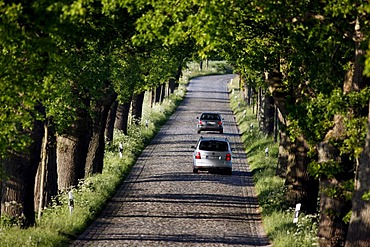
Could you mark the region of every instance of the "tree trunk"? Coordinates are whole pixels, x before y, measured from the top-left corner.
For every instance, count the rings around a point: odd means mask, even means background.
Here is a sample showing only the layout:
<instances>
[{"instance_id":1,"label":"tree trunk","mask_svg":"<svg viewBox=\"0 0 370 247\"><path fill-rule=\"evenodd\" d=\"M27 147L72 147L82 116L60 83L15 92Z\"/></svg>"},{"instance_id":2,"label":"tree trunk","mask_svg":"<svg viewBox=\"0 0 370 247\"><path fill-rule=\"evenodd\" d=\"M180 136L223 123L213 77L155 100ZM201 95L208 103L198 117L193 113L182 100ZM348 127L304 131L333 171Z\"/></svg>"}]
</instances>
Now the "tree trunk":
<instances>
[{"instance_id":1,"label":"tree trunk","mask_svg":"<svg viewBox=\"0 0 370 247\"><path fill-rule=\"evenodd\" d=\"M155 91L155 103L157 103L161 102L161 94L162 90L161 89L161 85L157 86L157 87Z\"/></svg>"},{"instance_id":2,"label":"tree trunk","mask_svg":"<svg viewBox=\"0 0 370 247\"><path fill-rule=\"evenodd\" d=\"M348 225L343 222L342 217L351 210L351 202L344 196L340 197L336 195L334 198L324 194L321 199L323 202L320 223L319 234L322 238L319 244L326 244L330 241L338 239L338 241L333 243L331 246L335 244L343 246L347 235ZM324 140L321 145L327 148L322 148L321 156L337 161L341 165L342 171L333 178L322 179L322 187L326 186L330 188L334 185L343 187L343 184L354 180L353 169L356 165L349 158L341 156L340 151L332 145L330 141L342 141L346 138L345 119L346 116L335 115L334 120L334 128L328 132ZM343 94L360 91L364 86L366 81L363 76L365 50L362 49L363 35L360 29L360 24L357 17L355 27L355 61L351 68L347 72L343 86ZM360 117L361 113L359 109L349 108L347 110L350 116ZM360 246L355 244L355 239L356 233L354 233L355 228L350 231L355 235L349 237L347 244L352 244L352 246ZM353 211L355 212L352 219L355 227L355 223L358 211ZM355 199L358 195L356 191L353 198L355 207L357 199ZM361 230L369 237L369 231L365 229ZM334 216L327 214L328 211L337 213ZM330 203L325 203L327 197ZM355 188L359 188L357 184ZM367 242L367 247L370 242ZM358 236L362 234L360 232ZM358 210L359 208L354 209Z\"/></svg>"},{"instance_id":3,"label":"tree trunk","mask_svg":"<svg viewBox=\"0 0 370 247\"><path fill-rule=\"evenodd\" d=\"M53 124L49 124L48 129L49 136L48 143L48 149L46 173L45 190L44 189L45 194L44 199L45 197L44 205L48 205L51 201L53 197L57 195L58 191L58 187L57 180L58 182L57 167L57 152L56 133L55 128Z\"/></svg>"},{"instance_id":4,"label":"tree trunk","mask_svg":"<svg viewBox=\"0 0 370 247\"><path fill-rule=\"evenodd\" d=\"M273 97L266 94L264 94L262 98L260 113L261 131L266 134L268 135L272 135L274 130L274 116L275 110Z\"/></svg>"},{"instance_id":5,"label":"tree trunk","mask_svg":"<svg viewBox=\"0 0 370 247\"><path fill-rule=\"evenodd\" d=\"M257 101L256 108L257 106L256 111L256 117L258 122L261 123L261 117L260 112L262 108L262 89L261 87L259 88L258 89Z\"/></svg>"},{"instance_id":6,"label":"tree trunk","mask_svg":"<svg viewBox=\"0 0 370 247\"><path fill-rule=\"evenodd\" d=\"M289 153L288 164L286 174L285 185L287 189L285 196L285 199L288 204L293 207L295 204L299 203L303 204L301 210L307 213L313 214L317 212L318 183L308 172L307 168L310 161L307 155L309 150L305 140L302 136L296 138L295 142L290 145L289 149Z\"/></svg>"},{"instance_id":7,"label":"tree trunk","mask_svg":"<svg viewBox=\"0 0 370 247\"><path fill-rule=\"evenodd\" d=\"M344 182L349 180L348 176L351 172L346 170L340 174L336 174L336 176L326 177L327 176L320 178L320 210L319 231L318 233L320 246L336 247L337 246L344 246L347 229L348 225L342 220L344 218L351 208L350 201L346 200L340 193L340 187ZM326 139L318 145L317 149L318 151L318 162L325 165L325 163L332 162L338 162L343 167L347 166L340 156L340 151L330 144L329 138L337 138L341 136L339 129L341 129L341 121L339 117L336 117L336 125L331 133L329 132ZM333 192L335 192L335 196L333 196Z\"/></svg>"},{"instance_id":8,"label":"tree trunk","mask_svg":"<svg viewBox=\"0 0 370 247\"><path fill-rule=\"evenodd\" d=\"M168 95L168 90L167 83L163 83L162 86L162 91L163 99L167 97Z\"/></svg>"},{"instance_id":9,"label":"tree trunk","mask_svg":"<svg viewBox=\"0 0 370 247\"><path fill-rule=\"evenodd\" d=\"M357 168L357 174L355 182L355 189L352 200L352 212L345 247L362 247L369 246L370 240L370 200L362 197L366 194L370 192L370 183L369 179L370 175L370 100L369 102L367 128L367 134L364 149L361 155L359 165ZM369 84L369 78L364 79L363 72L364 66L363 59L366 52L361 46L364 37L360 27L359 19L357 17L355 28L356 40L355 45L356 49L355 56L355 62L353 80L356 84L352 88L355 90L360 90L365 87L366 84Z\"/></svg>"},{"instance_id":10,"label":"tree trunk","mask_svg":"<svg viewBox=\"0 0 370 247\"><path fill-rule=\"evenodd\" d=\"M160 93L160 102L164 102L163 101L165 97L165 84L161 84L160 87L161 92Z\"/></svg>"},{"instance_id":11,"label":"tree trunk","mask_svg":"<svg viewBox=\"0 0 370 247\"><path fill-rule=\"evenodd\" d=\"M172 94L174 93L175 89L175 79L173 78L172 77L169 81L169 93Z\"/></svg>"},{"instance_id":12,"label":"tree trunk","mask_svg":"<svg viewBox=\"0 0 370 247\"><path fill-rule=\"evenodd\" d=\"M282 178L285 178L288 165L289 155L289 151L291 143L290 144L290 139L287 134L286 129L287 128L285 119L283 119L282 115L279 110L278 112L279 120L279 127L280 125L279 132L279 137L278 158L278 162L276 171L276 175Z\"/></svg>"},{"instance_id":13,"label":"tree trunk","mask_svg":"<svg viewBox=\"0 0 370 247\"><path fill-rule=\"evenodd\" d=\"M182 67L183 61L181 61L178 66L175 77L175 88L178 88L179 86L179 82L182 75Z\"/></svg>"},{"instance_id":14,"label":"tree trunk","mask_svg":"<svg viewBox=\"0 0 370 247\"><path fill-rule=\"evenodd\" d=\"M85 168L85 178L90 176L96 173L102 173L103 167L104 154L105 146L105 128L107 121L109 111L111 108L113 103L117 97L117 93L112 92L106 95L103 100L97 101L94 107L94 117L92 120L92 133L87 154Z\"/></svg>"},{"instance_id":15,"label":"tree trunk","mask_svg":"<svg viewBox=\"0 0 370 247\"><path fill-rule=\"evenodd\" d=\"M278 157L278 162L276 171L276 175L285 178L286 173L290 157L290 150L291 142L287 132L288 124L286 118L287 114L286 105L287 96L288 92L287 93L285 89L282 80L282 75L279 71L275 71L268 76L269 90L274 100L275 104L278 109L278 113L277 115L279 122L279 137L280 137Z\"/></svg>"},{"instance_id":16,"label":"tree trunk","mask_svg":"<svg viewBox=\"0 0 370 247\"><path fill-rule=\"evenodd\" d=\"M246 101L248 106L251 106L253 102L253 90L247 83L246 86Z\"/></svg>"},{"instance_id":17,"label":"tree trunk","mask_svg":"<svg viewBox=\"0 0 370 247\"><path fill-rule=\"evenodd\" d=\"M133 96L132 105L132 116L136 119L135 123L140 123L142 116L143 104L145 93L145 91L142 92L138 94L136 94Z\"/></svg>"},{"instance_id":18,"label":"tree trunk","mask_svg":"<svg viewBox=\"0 0 370 247\"><path fill-rule=\"evenodd\" d=\"M310 161L307 155L308 147L303 136L298 136L293 144L290 140L288 131L289 123L286 118L287 114L286 106L290 103L287 100L287 96L292 95L282 82L282 74L277 71L268 76L269 89L279 110L280 141L279 148L278 167L276 173L280 176L285 176L285 183L287 190L285 194L285 198L290 205L293 206L297 203L302 203L302 209L308 213L312 213L316 212L316 207L318 188L318 183L308 174L307 166Z\"/></svg>"},{"instance_id":19,"label":"tree trunk","mask_svg":"<svg viewBox=\"0 0 370 247\"><path fill-rule=\"evenodd\" d=\"M112 105L109 111L106 125L105 130L105 138L108 144L109 145L111 141L113 141L114 128L116 117L117 110L118 106L118 101L115 101Z\"/></svg>"},{"instance_id":20,"label":"tree trunk","mask_svg":"<svg viewBox=\"0 0 370 247\"><path fill-rule=\"evenodd\" d=\"M156 89L151 89L150 92L150 104L151 108L153 108L156 102Z\"/></svg>"},{"instance_id":21,"label":"tree trunk","mask_svg":"<svg viewBox=\"0 0 370 247\"><path fill-rule=\"evenodd\" d=\"M8 216L17 220L21 227L28 227L35 224L34 190L36 174L40 161L41 148L44 130L42 121L34 121L34 127L32 132L27 133L23 130L23 134L29 134L33 141L31 145L30 143L23 152L12 152L6 160L3 166L4 172L7 176L3 181L2 187L1 206L1 216Z\"/></svg>"},{"instance_id":22,"label":"tree trunk","mask_svg":"<svg viewBox=\"0 0 370 247\"><path fill-rule=\"evenodd\" d=\"M80 109L78 115L79 119L74 123L76 124L70 126L66 133L58 135L57 140L57 162L58 184L58 190L68 190L71 186L75 186L78 184L78 180L84 178L85 172L85 164L90 140L91 136L90 123L91 121L88 113L86 110Z\"/></svg>"},{"instance_id":23,"label":"tree trunk","mask_svg":"<svg viewBox=\"0 0 370 247\"><path fill-rule=\"evenodd\" d=\"M58 191L57 182L57 173L56 150L56 142L55 129L53 124L49 121L47 130L48 134L48 139L46 151L47 151L46 163L44 181L44 193L42 203L40 200L40 196L41 174L41 166L39 165L37 172L36 178L35 189L35 208L39 208L41 202L43 207L47 206L51 201L53 197L57 195Z\"/></svg>"},{"instance_id":24,"label":"tree trunk","mask_svg":"<svg viewBox=\"0 0 370 247\"><path fill-rule=\"evenodd\" d=\"M114 127L119 130L121 131L126 135L127 135L128 123L129 112L131 103L131 100L130 102L126 102L122 104L118 104L118 106L116 114L116 119Z\"/></svg>"},{"instance_id":25,"label":"tree trunk","mask_svg":"<svg viewBox=\"0 0 370 247\"><path fill-rule=\"evenodd\" d=\"M277 108L275 104L274 107L274 141L276 144L278 140L279 128L278 108Z\"/></svg>"},{"instance_id":26,"label":"tree trunk","mask_svg":"<svg viewBox=\"0 0 370 247\"><path fill-rule=\"evenodd\" d=\"M346 241L346 247L366 247L370 245L370 199L365 200L363 197L365 194L370 192L370 126L370 100L369 102L369 108L367 128L367 132L366 143L363 151L360 158L360 163L358 169L357 176L357 180L355 184L355 190L354 195L352 199L352 213L351 217L347 236Z\"/></svg>"}]
</instances>

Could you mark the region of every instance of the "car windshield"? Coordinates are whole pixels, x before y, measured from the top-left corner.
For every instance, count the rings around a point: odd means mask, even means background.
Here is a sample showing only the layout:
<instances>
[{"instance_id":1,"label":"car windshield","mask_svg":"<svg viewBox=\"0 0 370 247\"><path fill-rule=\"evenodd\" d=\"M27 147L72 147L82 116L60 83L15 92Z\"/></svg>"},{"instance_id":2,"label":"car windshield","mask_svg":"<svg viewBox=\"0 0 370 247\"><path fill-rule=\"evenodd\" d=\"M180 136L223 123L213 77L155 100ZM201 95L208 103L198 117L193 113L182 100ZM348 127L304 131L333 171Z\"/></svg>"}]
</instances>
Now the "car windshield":
<instances>
[{"instance_id":1,"label":"car windshield","mask_svg":"<svg viewBox=\"0 0 370 247\"><path fill-rule=\"evenodd\" d=\"M201 117L201 119L208 120L218 120L220 119L218 115L216 114L203 114Z\"/></svg>"},{"instance_id":2,"label":"car windshield","mask_svg":"<svg viewBox=\"0 0 370 247\"><path fill-rule=\"evenodd\" d=\"M210 151L228 151L228 146L227 142L221 141L215 141L211 140L209 141L201 141L200 145L199 146L199 150Z\"/></svg>"}]
</instances>

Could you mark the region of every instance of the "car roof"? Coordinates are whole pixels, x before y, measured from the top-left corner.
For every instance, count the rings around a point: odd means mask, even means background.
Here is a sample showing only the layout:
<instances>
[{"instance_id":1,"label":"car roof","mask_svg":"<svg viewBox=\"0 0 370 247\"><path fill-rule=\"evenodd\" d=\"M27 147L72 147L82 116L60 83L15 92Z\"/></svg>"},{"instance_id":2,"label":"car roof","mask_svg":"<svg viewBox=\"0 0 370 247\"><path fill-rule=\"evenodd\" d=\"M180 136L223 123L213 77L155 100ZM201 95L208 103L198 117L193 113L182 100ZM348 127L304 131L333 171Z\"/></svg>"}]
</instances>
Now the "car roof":
<instances>
[{"instance_id":1,"label":"car roof","mask_svg":"<svg viewBox=\"0 0 370 247\"><path fill-rule=\"evenodd\" d=\"M204 137L202 135L199 139L199 140L206 141L214 140L217 141L224 141L229 142L229 140L225 137Z\"/></svg>"},{"instance_id":2,"label":"car roof","mask_svg":"<svg viewBox=\"0 0 370 247\"><path fill-rule=\"evenodd\" d=\"M206 114L220 115L222 114L215 112L202 112L201 115Z\"/></svg>"}]
</instances>

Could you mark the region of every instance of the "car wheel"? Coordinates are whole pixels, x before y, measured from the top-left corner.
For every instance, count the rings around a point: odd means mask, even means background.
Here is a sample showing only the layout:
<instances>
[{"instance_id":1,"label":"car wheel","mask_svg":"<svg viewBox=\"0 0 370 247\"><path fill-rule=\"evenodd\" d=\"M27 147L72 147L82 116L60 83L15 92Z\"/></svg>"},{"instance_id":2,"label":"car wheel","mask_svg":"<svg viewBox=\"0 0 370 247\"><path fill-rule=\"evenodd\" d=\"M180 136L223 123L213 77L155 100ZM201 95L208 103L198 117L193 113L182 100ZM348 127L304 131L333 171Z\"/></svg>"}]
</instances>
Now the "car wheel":
<instances>
[{"instance_id":1,"label":"car wheel","mask_svg":"<svg viewBox=\"0 0 370 247\"><path fill-rule=\"evenodd\" d=\"M198 173L198 169L194 168L193 169L193 173Z\"/></svg>"}]
</instances>

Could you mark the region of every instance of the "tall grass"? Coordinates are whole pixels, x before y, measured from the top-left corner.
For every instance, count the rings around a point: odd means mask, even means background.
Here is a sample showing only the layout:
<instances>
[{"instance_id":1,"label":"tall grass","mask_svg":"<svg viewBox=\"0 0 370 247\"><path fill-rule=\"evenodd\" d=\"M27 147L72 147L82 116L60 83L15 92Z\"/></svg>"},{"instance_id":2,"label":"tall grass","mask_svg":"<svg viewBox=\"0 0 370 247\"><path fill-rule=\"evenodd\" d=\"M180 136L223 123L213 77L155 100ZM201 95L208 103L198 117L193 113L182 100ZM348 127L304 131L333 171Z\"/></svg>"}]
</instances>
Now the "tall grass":
<instances>
[{"instance_id":1,"label":"tall grass","mask_svg":"<svg viewBox=\"0 0 370 247\"><path fill-rule=\"evenodd\" d=\"M253 178L260 206L264 228L267 234L275 247L294 247L317 246L317 223L318 215L308 215L300 214L298 224L293 223L294 213L294 209L288 207L284 200L284 179L275 175L277 167L278 157L278 143L274 142L273 137L267 136L261 133L258 128L258 124L256 114L251 106L249 106L244 102L242 93L238 91L238 78L235 78L229 86L231 106L235 114L247 155L248 162ZM268 156L265 155L266 146L268 149Z\"/></svg>"}]
</instances>

